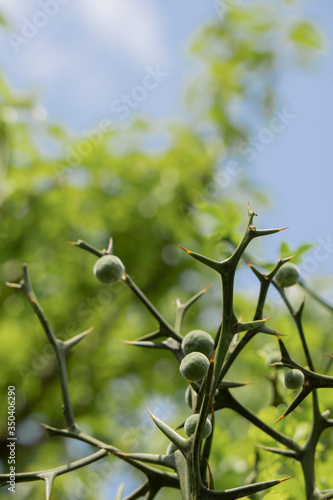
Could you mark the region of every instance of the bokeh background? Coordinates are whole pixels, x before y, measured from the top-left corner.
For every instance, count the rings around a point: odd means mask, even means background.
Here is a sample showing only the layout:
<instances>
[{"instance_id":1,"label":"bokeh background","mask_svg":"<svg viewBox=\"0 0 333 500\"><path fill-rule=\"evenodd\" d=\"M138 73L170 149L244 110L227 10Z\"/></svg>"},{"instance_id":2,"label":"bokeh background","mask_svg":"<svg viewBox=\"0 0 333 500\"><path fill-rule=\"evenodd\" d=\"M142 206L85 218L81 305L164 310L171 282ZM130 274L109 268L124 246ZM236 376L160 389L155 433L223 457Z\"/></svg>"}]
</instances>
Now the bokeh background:
<instances>
[{"instance_id":1,"label":"bokeh background","mask_svg":"<svg viewBox=\"0 0 333 500\"><path fill-rule=\"evenodd\" d=\"M95 330L69 357L70 389L79 426L124 450L163 452L167 445L147 417L146 406L174 426L188 414L183 395L186 386L172 357L124 346L120 339L132 340L155 329L155 323L125 287L102 287L91 274L95 257L66 243L80 238L102 249L113 235L116 254L121 257L133 279L172 322L176 297L185 300L212 282L212 288L190 312L183 331L198 327L215 334L221 318L220 287L215 277L181 253L178 244L222 260L243 231L248 201L258 214L258 227L292 226L287 231L252 246L249 254L263 265L275 262L277 258L299 252L298 261L304 280L324 298L333 300L331 277L333 271L331 118L333 110L332 38L333 22L331 1L272 1L261 3L249 1L169 2L105 0L7 2L0 0L1 26L0 133L1 167L0 187L1 221L0 237L2 282L20 280L20 264L27 261L36 292L57 335L64 340L94 325ZM0 362L4 383L0 400L5 402L7 385L16 385L18 435L17 470L35 470L75 460L91 452L88 446L55 438L47 440L39 423L63 426L55 361L35 317L22 295L1 286L2 314ZM253 440L262 440L240 420L225 413L218 438L226 451L221 457L216 448L214 465L221 489L241 484L254 464ZM113 498L120 483L126 479L126 495L143 479L110 458L105 466L100 463L57 480L54 498ZM239 380L259 380L241 396L255 411L274 412L263 408L270 402L271 390L263 374L270 374L265 358L274 347L271 341L260 339L233 375ZM309 298L307 326L313 351L319 360L331 348L329 315ZM237 312L250 319L259 287L248 269L240 267L237 283ZM266 312L274 315L272 326L292 333L291 323L273 293ZM261 474L297 474L297 467L264 457ZM17 485L17 498L43 498L43 484ZM7 471L5 404L1 408L1 471ZM280 494L279 498L301 498L302 482L297 480ZM290 432L306 432L306 411L290 420ZM329 453L320 469L323 488L329 465ZM297 286L290 294L295 303L302 299L304 291ZM297 353L297 339L290 336L290 345Z\"/></svg>"}]
</instances>

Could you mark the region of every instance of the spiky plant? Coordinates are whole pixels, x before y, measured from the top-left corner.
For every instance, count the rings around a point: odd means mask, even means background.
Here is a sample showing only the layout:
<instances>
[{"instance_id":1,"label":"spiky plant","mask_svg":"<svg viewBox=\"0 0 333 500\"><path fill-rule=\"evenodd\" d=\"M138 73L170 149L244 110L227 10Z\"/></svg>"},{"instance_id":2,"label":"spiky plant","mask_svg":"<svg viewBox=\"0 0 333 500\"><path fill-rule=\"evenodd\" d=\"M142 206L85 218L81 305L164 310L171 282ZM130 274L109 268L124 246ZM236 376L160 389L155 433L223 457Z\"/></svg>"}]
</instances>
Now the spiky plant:
<instances>
[{"instance_id":1,"label":"spiky plant","mask_svg":"<svg viewBox=\"0 0 333 500\"><path fill-rule=\"evenodd\" d=\"M259 281L260 289L252 322L242 322L236 315L234 305L234 289L235 273L247 247L254 239L279 232L283 229L260 230L252 223L256 214L248 207L248 222L242 239L229 257L221 262L183 248L187 254L215 271L221 277L223 296L222 320L215 339L211 340L206 332L196 330L184 340L182 333L182 323L187 310L207 291L208 286L185 303L177 299L177 313L174 325L170 324L148 299L128 274L120 259L113 256L113 247L111 239L108 249L101 251L80 240L72 244L94 254L99 259L95 267L96 276L107 282L122 281L138 298L157 322L157 330L138 339L126 343L136 346L170 351L181 368L181 373L189 382L186 397L191 409L185 424L186 438L151 413L151 417L158 428L171 441L167 453L155 454L125 452L82 431L76 423L70 395L66 364L66 356L73 347L87 336L90 329L66 341L59 340L55 335L33 290L28 273L27 265L23 264L23 277L19 283L7 283L10 287L19 289L25 294L38 318L54 350L57 361L66 427L60 428L43 425L49 434L82 441L97 448L96 452L80 460L53 469L15 474L15 482L43 480L46 485L46 500L50 499L55 478L111 455L127 463L146 475L146 481L125 499L132 500L144 496L148 500L153 499L162 488L180 489L183 500L231 500L247 497L253 498L258 493L279 484L289 478L278 479L270 478L263 482L255 482L255 475L245 485L222 491L214 489L213 476L209 464L216 424L215 414L229 408L277 442L277 447L260 447L280 456L281 460L292 459L300 463L303 473L307 500L333 499L333 489L320 491L316 485L315 468L316 447L324 430L333 426L333 420L329 418L329 411L320 412L317 389L333 387L333 377L318 373L315 369L302 325L304 300L299 309L295 310L286 295L284 287L295 283L283 280L283 267L292 257L280 259L270 272L262 272L247 260L249 266ZM277 421L277 426L273 427L261 419L234 396L231 389L247 385L226 379L226 374L239 357L246 363L244 348L260 333L275 338L280 350L280 358L271 364L277 368L283 367L297 371L290 374L289 378L296 374L298 380L289 381L290 387L299 387L299 392ZM280 333L269 327L263 313L268 291L271 286L275 287L286 305L295 324L306 360L306 367L300 365L290 355ZM294 439L278 430L278 423L292 412L310 395L312 396L312 419L308 436L304 444L300 445ZM8 485L10 474L1 474L0 481L2 486ZM120 487L116 499L121 500L123 491ZM297 274L292 266L293 276ZM300 279L299 284L306 288ZM323 300L325 306L332 310ZM213 351L211 356L210 343Z\"/></svg>"}]
</instances>

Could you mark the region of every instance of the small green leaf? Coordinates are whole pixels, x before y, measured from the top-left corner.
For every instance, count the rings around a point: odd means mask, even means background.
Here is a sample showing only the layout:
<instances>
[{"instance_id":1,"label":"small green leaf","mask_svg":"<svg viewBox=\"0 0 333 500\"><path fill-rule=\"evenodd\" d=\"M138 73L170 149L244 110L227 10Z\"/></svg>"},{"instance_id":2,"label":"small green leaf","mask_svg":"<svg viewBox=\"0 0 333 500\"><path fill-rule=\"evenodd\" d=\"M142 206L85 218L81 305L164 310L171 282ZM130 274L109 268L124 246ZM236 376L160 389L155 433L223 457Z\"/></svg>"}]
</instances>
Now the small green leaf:
<instances>
[{"instance_id":1,"label":"small green leaf","mask_svg":"<svg viewBox=\"0 0 333 500\"><path fill-rule=\"evenodd\" d=\"M294 25L293 25L290 31L290 39L300 45L309 48L317 49L321 49L323 45L321 36L314 26L308 22L300 22Z\"/></svg>"},{"instance_id":2,"label":"small green leaf","mask_svg":"<svg viewBox=\"0 0 333 500\"><path fill-rule=\"evenodd\" d=\"M301 262L301 260L300 255L304 253L310 249L313 248L313 244L308 243L300 245L296 250L290 247L288 243L286 242L282 242L280 248L280 257L283 259L288 257L293 256L293 263L297 263Z\"/></svg>"},{"instance_id":3,"label":"small green leaf","mask_svg":"<svg viewBox=\"0 0 333 500\"><path fill-rule=\"evenodd\" d=\"M303 253L312 248L313 248L313 244L309 243L308 244L304 244L299 247L298 248L296 251L297 254L299 255Z\"/></svg>"},{"instance_id":4,"label":"small green leaf","mask_svg":"<svg viewBox=\"0 0 333 500\"><path fill-rule=\"evenodd\" d=\"M293 254L294 253L290 247L287 242L282 242L280 246L280 254L281 258L285 258Z\"/></svg>"}]
</instances>

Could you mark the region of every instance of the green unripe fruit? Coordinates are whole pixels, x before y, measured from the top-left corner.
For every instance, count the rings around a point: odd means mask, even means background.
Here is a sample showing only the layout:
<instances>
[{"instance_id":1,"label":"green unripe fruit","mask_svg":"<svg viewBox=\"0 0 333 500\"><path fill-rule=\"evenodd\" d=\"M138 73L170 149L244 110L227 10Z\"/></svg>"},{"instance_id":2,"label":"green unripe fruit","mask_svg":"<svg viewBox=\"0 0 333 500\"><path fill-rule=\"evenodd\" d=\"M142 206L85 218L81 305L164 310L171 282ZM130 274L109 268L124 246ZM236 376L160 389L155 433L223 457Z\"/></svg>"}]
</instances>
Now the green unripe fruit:
<instances>
[{"instance_id":1,"label":"green unripe fruit","mask_svg":"<svg viewBox=\"0 0 333 500\"><path fill-rule=\"evenodd\" d=\"M169 455L173 453L178 449L175 444L171 442L168 446L166 452L167 455Z\"/></svg>"},{"instance_id":2,"label":"green unripe fruit","mask_svg":"<svg viewBox=\"0 0 333 500\"><path fill-rule=\"evenodd\" d=\"M284 376L284 382L285 386L289 389L296 389L302 386L304 382L304 376L302 372L300 370L296 369L291 369L286 372Z\"/></svg>"},{"instance_id":3,"label":"green unripe fruit","mask_svg":"<svg viewBox=\"0 0 333 500\"><path fill-rule=\"evenodd\" d=\"M111 255L104 255L96 261L94 266L93 271L95 275L98 280L104 283L112 284L117 282L121 280L124 276L125 272L125 268L121 260L117 256Z\"/></svg>"},{"instance_id":4,"label":"green unripe fruit","mask_svg":"<svg viewBox=\"0 0 333 500\"><path fill-rule=\"evenodd\" d=\"M189 437L194 434L199 418L199 414L194 414L189 417L186 420L184 425L184 429L187 436ZM203 439L208 437L211 433L212 429L212 427L211 423L207 417L204 427L203 431L202 436Z\"/></svg>"},{"instance_id":5,"label":"green unripe fruit","mask_svg":"<svg viewBox=\"0 0 333 500\"><path fill-rule=\"evenodd\" d=\"M191 386L192 385L189 385L186 390L185 395L185 401L188 406L192 409L194 409L196 405L198 396L197 395L197 394Z\"/></svg>"},{"instance_id":6,"label":"green unripe fruit","mask_svg":"<svg viewBox=\"0 0 333 500\"><path fill-rule=\"evenodd\" d=\"M198 381L202 379L206 376L209 366L209 360L205 355L200 352L192 352L184 357L180 365L180 372L184 378L190 381Z\"/></svg>"},{"instance_id":7,"label":"green unripe fruit","mask_svg":"<svg viewBox=\"0 0 333 500\"><path fill-rule=\"evenodd\" d=\"M289 287L294 285L298 283L299 281L300 275L298 267L294 264L289 262L287 262L279 269L276 275L276 280L281 286L285 287Z\"/></svg>"},{"instance_id":8,"label":"green unripe fruit","mask_svg":"<svg viewBox=\"0 0 333 500\"><path fill-rule=\"evenodd\" d=\"M212 355L214 348L214 341L212 337L206 332L202 330L193 330L186 334L182 342L182 349L185 355L186 355L192 352L200 352L207 356L208 359L210 359Z\"/></svg>"}]
</instances>

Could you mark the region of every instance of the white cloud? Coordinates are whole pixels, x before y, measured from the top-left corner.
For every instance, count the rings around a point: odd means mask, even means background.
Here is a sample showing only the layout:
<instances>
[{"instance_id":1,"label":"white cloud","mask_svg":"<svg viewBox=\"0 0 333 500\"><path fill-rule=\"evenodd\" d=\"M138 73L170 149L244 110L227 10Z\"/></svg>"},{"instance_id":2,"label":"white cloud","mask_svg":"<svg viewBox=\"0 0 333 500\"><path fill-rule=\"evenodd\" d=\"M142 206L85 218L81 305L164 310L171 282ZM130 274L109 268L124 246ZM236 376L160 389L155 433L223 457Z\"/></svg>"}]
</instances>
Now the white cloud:
<instances>
[{"instance_id":1,"label":"white cloud","mask_svg":"<svg viewBox=\"0 0 333 500\"><path fill-rule=\"evenodd\" d=\"M0 0L0 7L1 11L8 20L14 22L19 18L17 17L25 16L32 12L34 6L34 2L26 3L28 2L21 2L13 0L9 2L6 0ZM35 6L37 9L37 2Z\"/></svg>"},{"instance_id":2,"label":"white cloud","mask_svg":"<svg viewBox=\"0 0 333 500\"><path fill-rule=\"evenodd\" d=\"M59 0L32 0L27 2L0 0L0 11L4 12L10 23L9 27L0 34L0 41L8 47L3 54L3 67L13 81L24 87L32 87L45 97L43 102L47 108L62 108L66 103L66 118L71 113L76 116L86 117L91 114L99 115L110 112L109 103L122 92L126 91L141 82L146 66L161 66L162 70L168 71L169 66L168 47L165 43L164 34L165 19L162 8L155 5L153 0L70 0L61 4ZM15 55L8 36L9 32L22 34L22 26L28 22L34 23L37 12L42 10L40 5L48 2L59 3L59 11L25 43L19 46L19 52Z\"/></svg>"},{"instance_id":3,"label":"white cloud","mask_svg":"<svg viewBox=\"0 0 333 500\"><path fill-rule=\"evenodd\" d=\"M59 1L59 11L62 19L73 19L75 28L75 21L84 25L87 39L99 39L103 45L132 57L142 64L156 63L166 59L166 48L163 42L163 10L158 7L153 0L142 0L138 1L128 0L79 0L70 0L63 4ZM37 11L43 11L42 4L58 3L58 0L33 0L29 2L21 2L17 0L0 0L0 9L10 21L13 29L19 33L22 22L22 17L32 20ZM49 21L56 21L57 15Z\"/></svg>"},{"instance_id":4,"label":"white cloud","mask_svg":"<svg viewBox=\"0 0 333 500\"><path fill-rule=\"evenodd\" d=\"M120 51L125 51L134 57L141 63L146 64L153 62L158 62L165 58L165 50L161 38L161 34L163 22L156 9L152 1L144 0L137 1L129 0L93 0L81 0L77 9L83 21L89 28L88 36L100 37L109 46L116 49L118 44Z\"/></svg>"}]
</instances>

